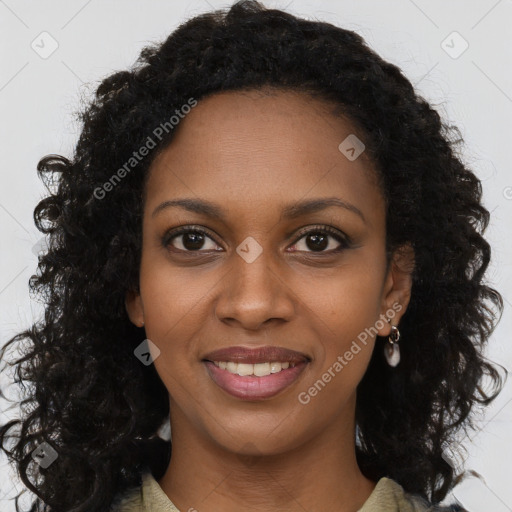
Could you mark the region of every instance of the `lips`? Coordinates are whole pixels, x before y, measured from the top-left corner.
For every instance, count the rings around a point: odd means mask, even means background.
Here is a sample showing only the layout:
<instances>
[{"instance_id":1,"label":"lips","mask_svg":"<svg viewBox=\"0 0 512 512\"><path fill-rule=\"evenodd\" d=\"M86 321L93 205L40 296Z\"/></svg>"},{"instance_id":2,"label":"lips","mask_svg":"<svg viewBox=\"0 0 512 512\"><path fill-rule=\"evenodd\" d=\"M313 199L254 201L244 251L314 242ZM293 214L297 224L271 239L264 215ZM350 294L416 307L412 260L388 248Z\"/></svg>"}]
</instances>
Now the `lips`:
<instances>
[{"instance_id":1,"label":"lips","mask_svg":"<svg viewBox=\"0 0 512 512\"><path fill-rule=\"evenodd\" d=\"M278 362L285 362L294 363L309 362L310 358L305 354L289 349L283 347L273 346L265 346L257 348L251 348L240 346L232 346L214 351L207 354L203 357L203 361L220 361L250 364L255 364L275 361Z\"/></svg>"},{"instance_id":2,"label":"lips","mask_svg":"<svg viewBox=\"0 0 512 512\"><path fill-rule=\"evenodd\" d=\"M216 350L205 355L202 361L205 365L209 376L216 385L232 396L244 400L262 400L271 398L283 391L297 381L311 359L306 354L282 347L274 346L266 346L254 348L239 346L233 346ZM253 375L253 371L262 376ZM251 367L257 365L258 369ZM272 368L270 374L268 368Z\"/></svg>"},{"instance_id":3,"label":"lips","mask_svg":"<svg viewBox=\"0 0 512 512\"><path fill-rule=\"evenodd\" d=\"M240 400L258 401L272 398L285 390L298 381L301 375L307 366L307 362L302 362L297 364L293 367L289 367L276 373L260 377L256 376L241 376L220 368L210 361L204 361L203 363L206 367L207 372L213 382L221 389L230 395Z\"/></svg>"}]
</instances>

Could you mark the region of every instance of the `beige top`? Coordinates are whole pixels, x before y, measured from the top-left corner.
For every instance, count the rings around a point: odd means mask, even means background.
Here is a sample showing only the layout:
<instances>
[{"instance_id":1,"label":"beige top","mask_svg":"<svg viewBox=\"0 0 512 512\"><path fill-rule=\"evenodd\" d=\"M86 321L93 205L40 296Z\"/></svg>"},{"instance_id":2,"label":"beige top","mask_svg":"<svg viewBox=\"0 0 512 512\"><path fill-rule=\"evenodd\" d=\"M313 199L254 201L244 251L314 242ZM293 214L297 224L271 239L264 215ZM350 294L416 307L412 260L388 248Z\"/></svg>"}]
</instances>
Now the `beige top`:
<instances>
[{"instance_id":1,"label":"beige top","mask_svg":"<svg viewBox=\"0 0 512 512\"><path fill-rule=\"evenodd\" d=\"M382 477L363 506L358 512L426 512L437 509L431 506L420 497L406 493L398 483L391 479ZM151 473L143 473L142 478L142 487L129 490L121 499L117 499L112 512L189 512L187 511L179 511L162 489Z\"/></svg>"}]
</instances>

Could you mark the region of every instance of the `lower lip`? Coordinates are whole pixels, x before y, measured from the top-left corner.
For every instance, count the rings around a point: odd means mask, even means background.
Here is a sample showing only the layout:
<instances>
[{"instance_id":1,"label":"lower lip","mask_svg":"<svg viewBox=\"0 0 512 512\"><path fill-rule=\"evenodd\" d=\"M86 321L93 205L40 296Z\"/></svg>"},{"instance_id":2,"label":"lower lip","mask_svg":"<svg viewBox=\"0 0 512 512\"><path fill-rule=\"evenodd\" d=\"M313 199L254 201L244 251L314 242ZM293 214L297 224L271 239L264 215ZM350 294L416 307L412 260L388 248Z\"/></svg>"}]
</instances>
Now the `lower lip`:
<instances>
[{"instance_id":1,"label":"lower lip","mask_svg":"<svg viewBox=\"0 0 512 512\"><path fill-rule=\"evenodd\" d=\"M231 395L237 398L245 400L258 400L268 398L274 396L297 380L307 364L306 362L297 363L295 367L291 367L281 370L280 372L261 377L253 376L242 376L231 373L218 367L212 361L204 361L209 374L212 379L218 386Z\"/></svg>"}]
</instances>

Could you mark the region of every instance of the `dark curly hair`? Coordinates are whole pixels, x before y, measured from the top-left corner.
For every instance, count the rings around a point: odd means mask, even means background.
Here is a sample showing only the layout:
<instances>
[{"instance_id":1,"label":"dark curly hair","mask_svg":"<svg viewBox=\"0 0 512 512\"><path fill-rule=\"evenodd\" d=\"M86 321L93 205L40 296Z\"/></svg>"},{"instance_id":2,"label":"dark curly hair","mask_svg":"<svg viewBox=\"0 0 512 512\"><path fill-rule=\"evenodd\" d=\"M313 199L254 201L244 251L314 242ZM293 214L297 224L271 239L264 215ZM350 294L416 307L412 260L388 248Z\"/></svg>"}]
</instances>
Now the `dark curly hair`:
<instances>
[{"instance_id":1,"label":"dark curly hair","mask_svg":"<svg viewBox=\"0 0 512 512\"><path fill-rule=\"evenodd\" d=\"M481 202L481 183L456 154L455 146L462 142L459 129L442 122L438 113L418 94L399 68L378 56L357 33L323 22L301 19L279 10L267 9L256 1L239 1L228 9L199 15L180 25L164 42L146 46L131 69L113 73L102 81L90 103L77 115L83 126L72 160L52 154L40 159L37 170L49 193L34 208L35 226L46 235L48 247L28 285L45 304L44 319L10 339L0 352L3 361L11 344L23 355L8 365L15 367L15 382L23 387L22 417L0 426L0 444L28 489L37 495L29 511L107 511L116 495L140 483L142 471L149 468L157 480L163 475L170 461L172 443L158 434L169 417L168 393L153 365L143 366L133 353L146 334L130 322L125 307L126 290L138 290L145 183L150 163L172 140L176 130L163 130L154 148L101 199L98 192L169 117L192 97L198 100L219 91L260 89L266 86L301 92L330 102L365 136L366 152L374 162L386 202L387 254L409 242L416 253L410 304L401 324L403 358L399 366L391 369L382 358L383 338L378 337L370 364L357 390L357 461L364 475L375 480L385 476L437 504L460 479L442 454L460 429L475 428L472 421L475 404L486 405L501 391L504 379L482 351L503 310L502 296L482 279L490 261L490 247L482 235L489 222L489 213ZM58 461L45 469L33 461L32 451L45 441L57 451ZM483 377L491 378L494 394L483 391Z\"/></svg>"}]
</instances>

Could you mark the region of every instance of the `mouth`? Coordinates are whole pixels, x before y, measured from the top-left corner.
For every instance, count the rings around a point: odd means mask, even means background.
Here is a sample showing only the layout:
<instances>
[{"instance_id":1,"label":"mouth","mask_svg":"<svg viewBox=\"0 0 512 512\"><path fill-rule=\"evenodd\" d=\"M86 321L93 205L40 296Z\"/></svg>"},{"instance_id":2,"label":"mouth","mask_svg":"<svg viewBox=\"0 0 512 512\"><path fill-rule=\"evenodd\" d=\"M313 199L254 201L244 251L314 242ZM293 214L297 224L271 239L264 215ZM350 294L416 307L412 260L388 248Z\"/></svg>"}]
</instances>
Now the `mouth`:
<instances>
[{"instance_id":1,"label":"mouth","mask_svg":"<svg viewBox=\"0 0 512 512\"><path fill-rule=\"evenodd\" d=\"M246 347L232 347L218 350L207 355L202 361L214 383L230 395L243 400L263 400L275 396L297 380L311 359L305 354L280 347L272 346L267 346L255 349L250 349Z\"/></svg>"}]
</instances>

